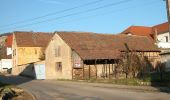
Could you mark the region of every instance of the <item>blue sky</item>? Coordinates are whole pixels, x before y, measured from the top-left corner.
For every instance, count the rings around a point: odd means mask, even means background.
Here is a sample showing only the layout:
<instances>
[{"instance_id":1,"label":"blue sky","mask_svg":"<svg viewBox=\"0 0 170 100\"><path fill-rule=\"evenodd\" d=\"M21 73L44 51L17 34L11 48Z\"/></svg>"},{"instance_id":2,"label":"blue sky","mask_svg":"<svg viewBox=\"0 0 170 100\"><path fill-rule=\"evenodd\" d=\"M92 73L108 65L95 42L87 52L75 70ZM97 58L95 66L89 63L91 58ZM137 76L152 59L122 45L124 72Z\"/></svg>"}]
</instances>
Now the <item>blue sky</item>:
<instances>
[{"instance_id":1,"label":"blue sky","mask_svg":"<svg viewBox=\"0 0 170 100\"><path fill-rule=\"evenodd\" d=\"M102 33L118 33L122 31L128 27L132 25L151 26L162 23L167 21L167 18L165 1L161 0L0 0L0 33L3 33L15 31L42 31L46 32L61 31L84 31ZM43 16L55 12L60 12L42 18L37 18L37 17ZM79 7L76 9L69 10L64 12L63 10L72 8L74 7ZM108 6L103 7L105 5L112 5ZM86 7L85 4L89 4ZM101 9L95 9L99 7ZM35 18L37 20L31 20Z\"/></svg>"}]
</instances>

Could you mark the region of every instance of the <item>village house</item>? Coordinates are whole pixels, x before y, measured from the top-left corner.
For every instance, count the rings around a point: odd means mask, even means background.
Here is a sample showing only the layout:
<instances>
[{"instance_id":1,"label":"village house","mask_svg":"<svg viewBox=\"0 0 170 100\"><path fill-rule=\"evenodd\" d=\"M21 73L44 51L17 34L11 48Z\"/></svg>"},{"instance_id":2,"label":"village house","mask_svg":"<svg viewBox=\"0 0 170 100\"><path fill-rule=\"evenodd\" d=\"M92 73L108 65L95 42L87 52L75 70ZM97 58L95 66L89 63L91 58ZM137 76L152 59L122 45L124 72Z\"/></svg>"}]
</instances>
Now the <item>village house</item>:
<instances>
[{"instance_id":1,"label":"village house","mask_svg":"<svg viewBox=\"0 0 170 100\"><path fill-rule=\"evenodd\" d=\"M164 23L150 27L140 26L131 26L124 31L120 33L122 34L131 35L147 36L152 40L154 41L156 45L160 48L161 52L161 59L162 65L166 66L165 67L165 70L168 71L170 71L170 56L169 58L170 54L169 56L170 48L170 37L169 28L169 24L170 23L166 22Z\"/></svg>"},{"instance_id":2,"label":"village house","mask_svg":"<svg viewBox=\"0 0 170 100\"><path fill-rule=\"evenodd\" d=\"M13 62L12 73L13 75L17 75L21 74L26 76L35 77L34 66L32 66L34 63L45 60L45 58L44 51L48 43L52 36L52 34L51 33L37 32L29 32L16 31L14 32L13 33L12 53L12 58Z\"/></svg>"},{"instance_id":3,"label":"village house","mask_svg":"<svg viewBox=\"0 0 170 100\"><path fill-rule=\"evenodd\" d=\"M142 54L149 58L152 58L153 62L159 59L159 54L160 50L153 43L148 37L144 36L132 36L122 35L104 34L100 34L85 32L55 32L55 33L48 45L45 52L46 52L46 79L86 79L102 77L106 78L110 78L113 74L115 67L115 65L121 58L122 60L121 56L127 49L126 45L130 51L134 51L137 53Z\"/></svg>"},{"instance_id":4,"label":"village house","mask_svg":"<svg viewBox=\"0 0 170 100\"><path fill-rule=\"evenodd\" d=\"M157 39L156 42L159 48L166 49L170 49L170 39L169 26L167 21L166 23L164 23L157 25L153 26L153 28L155 31Z\"/></svg>"},{"instance_id":5,"label":"village house","mask_svg":"<svg viewBox=\"0 0 170 100\"><path fill-rule=\"evenodd\" d=\"M12 67L12 34L8 33L9 34L6 34L5 38L6 37L4 41L4 45L2 46L1 47L0 54L1 52L0 66L0 70L1 72L5 72L9 71L9 73Z\"/></svg>"},{"instance_id":6,"label":"village house","mask_svg":"<svg viewBox=\"0 0 170 100\"><path fill-rule=\"evenodd\" d=\"M159 48L164 49L169 49L170 47L170 38L169 27L168 22L166 22L164 23L150 27L142 26L130 26L130 27L126 29L122 32L120 34L135 35L143 36L147 36L152 39L153 39L156 44L157 44Z\"/></svg>"},{"instance_id":7,"label":"village house","mask_svg":"<svg viewBox=\"0 0 170 100\"><path fill-rule=\"evenodd\" d=\"M129 27L119 34L133 35L142 36L146 36L150 38L152 41L154 39L154 35L153 32L152 34L153 30L151 27L141 26L131 26Z\"/></svg>"}]
</instances>

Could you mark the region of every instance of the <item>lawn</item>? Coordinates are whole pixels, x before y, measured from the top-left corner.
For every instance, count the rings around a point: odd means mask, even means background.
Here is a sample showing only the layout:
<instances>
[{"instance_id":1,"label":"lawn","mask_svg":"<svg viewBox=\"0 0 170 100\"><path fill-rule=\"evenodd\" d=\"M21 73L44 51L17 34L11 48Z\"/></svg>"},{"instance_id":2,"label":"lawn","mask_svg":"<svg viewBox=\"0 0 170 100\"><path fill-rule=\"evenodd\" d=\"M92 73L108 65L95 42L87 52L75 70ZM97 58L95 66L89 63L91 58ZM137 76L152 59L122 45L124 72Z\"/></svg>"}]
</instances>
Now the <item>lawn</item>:
<instances>
[{"instance_id":1,"label":"lawn","mask_svg":"<svg viewBox=\"0 0 170 100\"><path fill-rule=\"evenodd\" d=\"M127 78L119 79L105 79L101 78L95 79L96 78L92 79L92 77L89 81L89 79L85 80L64 80L67 81L74 81L83 82L98 83L106 83L113 84L128 85L138 86L145 85L151 85L170 86L170 72L166 72L162 73L162 79L161 77L161 73L156 72L154 73L150 73L152 74L148 75L141 79L137 78L129 78L125 79Z\"/></svg>"}]
</instances>

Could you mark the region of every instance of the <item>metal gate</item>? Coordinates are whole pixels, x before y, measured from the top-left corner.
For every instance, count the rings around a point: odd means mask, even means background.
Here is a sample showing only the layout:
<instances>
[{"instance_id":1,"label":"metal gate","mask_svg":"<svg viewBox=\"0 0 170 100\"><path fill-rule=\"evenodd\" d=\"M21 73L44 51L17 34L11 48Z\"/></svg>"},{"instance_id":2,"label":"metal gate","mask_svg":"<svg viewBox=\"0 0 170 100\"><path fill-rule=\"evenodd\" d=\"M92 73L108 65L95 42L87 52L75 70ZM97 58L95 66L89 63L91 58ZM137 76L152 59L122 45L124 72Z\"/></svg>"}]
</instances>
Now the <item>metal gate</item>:
<instances>
[{"instance_id":1,"label":"metal gate","mask_svg":"<svg viewBox=\"0 0 170 100\"><path fill-rule=\"evenodd\" d=\"M35 71L36 79L45 79L45 64L35 64Z\"/></svg>"}]
</instances>

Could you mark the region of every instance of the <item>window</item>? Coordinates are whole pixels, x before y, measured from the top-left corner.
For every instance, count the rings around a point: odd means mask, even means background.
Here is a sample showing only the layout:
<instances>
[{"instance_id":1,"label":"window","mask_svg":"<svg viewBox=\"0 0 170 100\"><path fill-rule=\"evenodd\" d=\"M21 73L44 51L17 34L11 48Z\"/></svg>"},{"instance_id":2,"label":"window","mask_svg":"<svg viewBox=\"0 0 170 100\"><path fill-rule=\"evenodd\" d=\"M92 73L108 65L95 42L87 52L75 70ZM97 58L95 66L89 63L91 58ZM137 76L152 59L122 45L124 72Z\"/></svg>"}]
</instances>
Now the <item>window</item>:
<instances>
[{"instance_id":1,"label":"window","mask_svg":"<svg viewBox=\"0 0 170 100\"><path fill-rule=\"evenodd\" d=\"M62 63L60 62L56 62L56 71L60 71L61 73L62 69Z\"/></svg>"},{"instance_id":2,"label":"window","mask_svg":"<svg viewBox=\"0 0 170 100\"><path fill-rule=\"evenodd\" d=\"M15 56L16 54L16 48L15 50Z\"/></svg>"},{"instance_id":3,"label":"window","mask_svg":"<svg viewBox=\"0 0 170 100\"><path fill-rule=\"evenodd\" d=\"M17 55L16 54L16 49L14 49L13 52L13 56Z\"/></svg>"},{"instance_id":4,"label":"window","mask_svg":"<svg viewBox=\"0 0 170 100\"><path fill-rule=\"evenodd\" d=\"M13 57L14 55L14 49L13 51Z\"/></svg>"},{"instance_id":5,"label":"window","mask_svg":"<svg viewBox=\"0 0 170 100\"><path fill-rule=\"evenodd\" d=\"M168 36L165 36L165 41L168 42Z\"/></svg>"},{"instance_id":6,"label":"window","mask_svg":"<svg viewBox=\"0 0 170 100\"><path fill-rule=\"evenodd\" d=\"M55 57L60 57L61 55L61 50L60 46L57 46L55 49Z\"/></svg>"}]
</instances>

